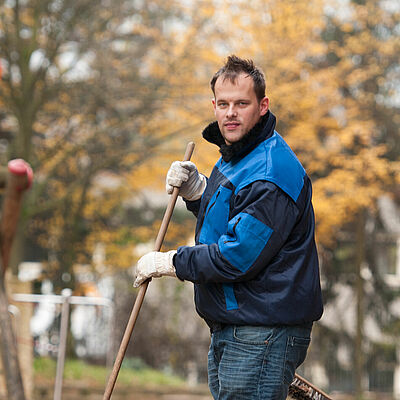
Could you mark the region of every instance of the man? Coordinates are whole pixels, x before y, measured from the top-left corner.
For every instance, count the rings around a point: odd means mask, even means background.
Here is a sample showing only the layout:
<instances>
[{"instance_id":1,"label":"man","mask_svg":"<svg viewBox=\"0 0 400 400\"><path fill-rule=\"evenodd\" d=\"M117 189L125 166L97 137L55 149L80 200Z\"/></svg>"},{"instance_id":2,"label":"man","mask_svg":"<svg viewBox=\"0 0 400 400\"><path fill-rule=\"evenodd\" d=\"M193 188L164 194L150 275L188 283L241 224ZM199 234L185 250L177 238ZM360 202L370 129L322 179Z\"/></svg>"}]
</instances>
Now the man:
<instances>
[{"instance_id":1,"label":"man","mask_svg":"<svg viewBox=\"0 0 400 400\"><path fill-rule=\"evenodd\" d=\"M211 85L214 95L213 106L217 121L209 125L202 133L205 139L219 146L222 156L217 162L209 179L198 173L196 166L191 162L174 162L167 174L167 190L170 194L174 186L178 186L187 206L197 217L196 245L179 247L177 251L148 253L138 261L136 287L149 278L169 275L194 282L196 310L208 324L212 333L208 362L209 386L214 399L285 399L296 369L304 360L309 345L312 324L322 316L322 306L317 253L314 238L314 215L311 200L311 182L296 156L275 129L275 118L269 110L269 99L265 95L265 75L251 61L229 56L225 65L212 78Z\"/></svg>"}]
</instances>

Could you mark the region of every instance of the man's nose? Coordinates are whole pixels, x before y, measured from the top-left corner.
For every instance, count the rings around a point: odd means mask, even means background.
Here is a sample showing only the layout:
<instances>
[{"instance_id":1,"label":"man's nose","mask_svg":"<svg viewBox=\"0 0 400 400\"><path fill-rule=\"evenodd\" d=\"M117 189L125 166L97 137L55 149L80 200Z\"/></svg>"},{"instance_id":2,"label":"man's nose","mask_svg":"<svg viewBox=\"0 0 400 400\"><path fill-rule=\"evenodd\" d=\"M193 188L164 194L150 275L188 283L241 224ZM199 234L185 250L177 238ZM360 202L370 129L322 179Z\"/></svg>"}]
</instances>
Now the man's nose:
<instances>
[{"instance_id":1,"label":"man's nose","mask_svg":"<svg viewBox=\"0 0 400 400\"><path fill-rule=\"evenodd\" d=\"M227 117L232 118L230 117L235 117L237 114L237 112L234 104L230 104L227 112Z\"/></svg>"}]
</instances>

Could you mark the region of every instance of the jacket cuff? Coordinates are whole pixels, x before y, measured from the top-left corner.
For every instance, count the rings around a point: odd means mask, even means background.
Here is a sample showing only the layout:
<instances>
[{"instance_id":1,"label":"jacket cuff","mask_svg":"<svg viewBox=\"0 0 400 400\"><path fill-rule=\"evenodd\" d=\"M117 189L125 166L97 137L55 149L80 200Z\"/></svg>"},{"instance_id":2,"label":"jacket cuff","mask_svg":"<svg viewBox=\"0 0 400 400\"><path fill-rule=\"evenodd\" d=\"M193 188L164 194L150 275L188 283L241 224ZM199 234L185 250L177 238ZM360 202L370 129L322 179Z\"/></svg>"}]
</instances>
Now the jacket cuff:
<instances>
[{"instance_id":1,"label":"jacket cuff","mask_svg":"<svg viewBox=\"0 0 400 400\"><path fill-rule=\"evenodd\" d=\"M173 256L172 261L174 268L175 266L175 271L177 278L183 282L184 282L184 279L180 278L178 274L178 271L176 269L175 259L177 255L177 254L176 252Z\"/></svg>"}]
</instances>

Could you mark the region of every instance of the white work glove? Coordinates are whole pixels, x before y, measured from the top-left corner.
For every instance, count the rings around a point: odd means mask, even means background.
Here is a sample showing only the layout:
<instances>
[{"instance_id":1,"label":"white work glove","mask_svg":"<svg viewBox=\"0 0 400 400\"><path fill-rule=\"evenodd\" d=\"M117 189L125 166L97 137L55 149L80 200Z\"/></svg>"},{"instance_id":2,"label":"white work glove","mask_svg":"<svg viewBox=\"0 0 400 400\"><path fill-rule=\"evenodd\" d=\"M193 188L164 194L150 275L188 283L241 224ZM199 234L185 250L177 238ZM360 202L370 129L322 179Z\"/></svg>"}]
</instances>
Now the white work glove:
<instances>
[{"instance_id":1,"label":"white work glove","mask_svg":"<svg viewBox=\"0 0 400 400\"><path fill-rule=\"evenodd\" d=\"M136 279L134 283L134 287L138 287L149 278L165 276L169 276L176 277L175 268L173 264L173 257L177 252L176 250L172 250L167 252L158 252L156 251L150 252L141 257L137 263L136 268Z\"/></svg>"},{"instance_id":2,"label":"white work glove","mask_svg":"<svg viewBox=\"0 0 400 400\"><path fill-rule=\"evenodd\" d=\"M187 200L192 201L199 199L202 195L205 189L207 182L205 176L199 173L195 164L189 161L174 161L171 165L166 177L166 190L168 194L172 194L174 187L180 187L179 195Z\"/></svg>"}]
</instances>

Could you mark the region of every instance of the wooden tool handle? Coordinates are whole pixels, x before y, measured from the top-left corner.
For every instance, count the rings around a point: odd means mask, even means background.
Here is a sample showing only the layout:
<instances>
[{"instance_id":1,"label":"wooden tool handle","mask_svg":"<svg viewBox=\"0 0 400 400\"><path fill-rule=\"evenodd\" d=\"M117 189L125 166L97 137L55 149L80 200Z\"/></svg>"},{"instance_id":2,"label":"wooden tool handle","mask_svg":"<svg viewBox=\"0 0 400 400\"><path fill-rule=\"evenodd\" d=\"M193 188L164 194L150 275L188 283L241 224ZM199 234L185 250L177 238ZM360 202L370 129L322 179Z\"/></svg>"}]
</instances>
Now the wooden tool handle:
<instances>
[{"instance_id":1,"label":"wooden tool handle","mask_svg":"<svg viewBox=\"0 0 400 400\"><path fill-rule=\"evenodd\" d=\"M177 199L179 192L179 187L174 187L165 212L155 243L154 251L160 251L167 230ZM186 149L183 161L189 161L193 153L195 145L193 142L189 142Z\"/></svg>"},{"instance_id":2,"label":"wooden tool handle","mask_svg":"<svg viewBox=\"0 0 400 400\"><path fill-rule=\"evenodd\" d=\"M141 285L128 321L127 325L112 371L108 380L103 398L103 400L110 400L122 362L139 313L150 281L149 279ZM155 242L155 251L159 251L161 248L177 199L179 192L179 188L175 186L170 198ZM193 153L195 145L192 141L187 145L183 161L189 161Z\"/></svg>"}]
</instances>

